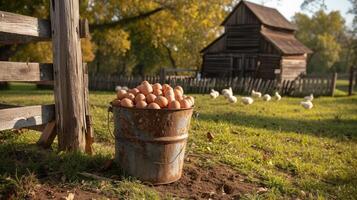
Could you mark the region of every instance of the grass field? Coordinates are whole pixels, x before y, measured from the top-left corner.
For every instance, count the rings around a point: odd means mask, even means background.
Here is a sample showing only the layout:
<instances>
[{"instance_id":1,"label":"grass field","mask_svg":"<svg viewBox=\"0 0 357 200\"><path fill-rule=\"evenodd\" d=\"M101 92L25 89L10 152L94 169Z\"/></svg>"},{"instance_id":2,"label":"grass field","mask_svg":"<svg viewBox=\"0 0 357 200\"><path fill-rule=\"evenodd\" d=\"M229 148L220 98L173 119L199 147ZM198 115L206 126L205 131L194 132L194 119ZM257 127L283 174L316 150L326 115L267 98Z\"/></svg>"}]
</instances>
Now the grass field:
<instances>
[{"instance_id":1,"label":"grass field","mask_svg":"<svg viewBox=\"0 0 357 200\"><path fill-rule=\"evenodd\" d=\"M253 184L265 191L257 189L247 190L238 196L245 199L357 199L357 96L345 97L343 91L337 90L337 97L324 97L316 99L312 110L305 110L298 104L302 99L284 97L280 102L264 102L258 99L253 105L245 106L239 103L235 104L228 104L221 96L216 100L211 100L208 95L194 95L196 99L196 111L200 114L191 121L191 128L187 153L205 158L199 160L199 167L206 167L208 171L218 165L223 164L245 178L241 184ZM89 156L76 153L70 154L56 153L56 143L53 151L39 149L34 144L40 136L37 132L25 130L20 132L4 131L0 135L0 195L13 194L13 198L18 199L33 195L37 191L36 187L51 188L54 196L65 188L79 188L84 191L95 194L97 198L103 197L125 199L169 199L177 195L173 192L163 192L154 187L144 185L132 178L120 176L120 172L114 168L103 171L99 170L109 158L113 158L114 149L113 140L107 128L107 105L113 98L115 94L108 92L91 92L90 100L97 142L94 146L96 152L94 156ZM37 90L26 85L14 85L10 90L0 91L0 103L9 103L25 105L45 104L53 102L53 97L51 91L43 90ZM113 182L84 179L78 172L89 172L117 180ZM207 131L215 135L214 141L209 142L206 137ZM346 82L339 82L342 89Z\"/></svg>"}]
</instances>

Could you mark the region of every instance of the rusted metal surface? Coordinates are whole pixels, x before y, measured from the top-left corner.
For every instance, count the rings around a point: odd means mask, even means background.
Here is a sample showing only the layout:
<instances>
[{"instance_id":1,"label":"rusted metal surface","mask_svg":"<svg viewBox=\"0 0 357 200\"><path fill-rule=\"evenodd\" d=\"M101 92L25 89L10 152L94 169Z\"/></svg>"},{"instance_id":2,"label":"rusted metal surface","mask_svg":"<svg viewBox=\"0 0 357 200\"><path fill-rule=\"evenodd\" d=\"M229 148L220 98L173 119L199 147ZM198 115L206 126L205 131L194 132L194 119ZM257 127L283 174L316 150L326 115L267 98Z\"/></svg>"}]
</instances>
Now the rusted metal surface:
<instances>
[{"instance_id":1,"label":"rusted metal surface","mask_svg":"<svg viewBox=\"0 0 357 200\"><path fill-rule=\"evenodd\" d=\"M188 132L193 109L167 110L133 109L131 108L114 107L113 109L115 124L116 160L124 172L141 180L153 184L166 184L176 181L181 177L185 150L188 136Z\"/></svg>"}]
</instances>

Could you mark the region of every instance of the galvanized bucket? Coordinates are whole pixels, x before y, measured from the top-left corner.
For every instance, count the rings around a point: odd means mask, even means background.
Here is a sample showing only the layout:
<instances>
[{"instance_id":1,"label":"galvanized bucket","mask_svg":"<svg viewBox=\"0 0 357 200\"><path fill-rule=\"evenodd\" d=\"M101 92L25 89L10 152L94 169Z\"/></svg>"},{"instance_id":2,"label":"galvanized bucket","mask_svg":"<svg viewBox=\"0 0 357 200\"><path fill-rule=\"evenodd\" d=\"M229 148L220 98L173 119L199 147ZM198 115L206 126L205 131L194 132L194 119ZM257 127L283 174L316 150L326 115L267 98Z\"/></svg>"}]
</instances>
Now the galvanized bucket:
<instances>
[{"instance_id":1,"label":"galvanized bucket","mask_svg":"<svg viewBox=\"0 0 357 200\"><path fill-rule=\"evenodd\" d=\"M138 109L118 107L113 107L115 130L115 158L124 172L129 175L136 177L141 180L155 185L172 183L181 178L189 127L193 109L167 110Z\"/></svg>"}]
</instances>

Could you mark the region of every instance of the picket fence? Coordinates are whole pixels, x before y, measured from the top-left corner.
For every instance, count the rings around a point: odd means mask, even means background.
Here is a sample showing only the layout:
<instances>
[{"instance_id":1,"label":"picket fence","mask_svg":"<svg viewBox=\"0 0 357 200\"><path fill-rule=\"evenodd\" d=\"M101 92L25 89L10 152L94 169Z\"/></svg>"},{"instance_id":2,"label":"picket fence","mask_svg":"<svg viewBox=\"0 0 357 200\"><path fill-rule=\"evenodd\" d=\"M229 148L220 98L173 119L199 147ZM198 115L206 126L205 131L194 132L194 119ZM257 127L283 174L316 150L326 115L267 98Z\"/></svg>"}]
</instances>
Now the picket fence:
<instances>
[{"instance_id":1,"label":"picket fence","mask_svg":"<svg viewBox=\"0 0 357 200\"><path fill-rule=\"evenodd\" d=\"M299 78L295 80L285 80L281 81L275 80L269 80L257 78L247 77L223 78L203 78L199 79L190 77L182 77L170 76L166 77L164 82L160 76L148 76L142 77L136 76L122 76L100 75L92 75L89 79L89 88L92 90L114 90L116 86L126 86L130 88L136 87L138 85L144 80L148 80L150 83L163 82L170 84L172 86L181 85L186 92L187 93L194 93L205 94L209 93L211 89L214 89L220 91L225 88L232 87L234 94L248 94L253 90L259 91L263 93L273 94L276 91L283 95L294 96L301 96L308 95L312 93L316 96L332 96L334 93L337 75L333 74L334 75L322 76L307 76Z\"/></svg>"}]
</instances>

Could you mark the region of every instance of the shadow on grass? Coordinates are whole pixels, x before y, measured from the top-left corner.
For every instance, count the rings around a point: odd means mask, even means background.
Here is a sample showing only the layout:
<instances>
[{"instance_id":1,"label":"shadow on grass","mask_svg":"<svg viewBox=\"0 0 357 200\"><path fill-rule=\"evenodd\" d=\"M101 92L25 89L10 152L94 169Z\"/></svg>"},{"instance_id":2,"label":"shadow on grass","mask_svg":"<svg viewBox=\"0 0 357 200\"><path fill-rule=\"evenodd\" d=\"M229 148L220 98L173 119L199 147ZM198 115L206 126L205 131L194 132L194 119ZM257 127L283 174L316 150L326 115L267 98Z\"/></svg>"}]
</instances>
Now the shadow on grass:
<instances>
[{"instance_id":1,"label":"shadow on grass","mask_svg":"<svg viewBox=\"0 0 357 200\"><path fill-rule=\"evenodd\" d=\"M73 153L57 153L52 150L45 150L34 144L29 144L21 140L19 136L10 135L10 132L0 132L0 199L28 199L29 191L35 191L32 189L36 187L39 182L42 186L47 185L52 194L60 192L58 195L67 196L69 190L75 191L79 193L89 193L98 196L120 197L117 199L133 199L136 197L139 199L158 199L157 193L152 189L142 184L134 179L123 174L115 163L112 165L108 165L111 158L111 154L97 154L92 156L77 152ZM83 172L90 173L99 177L83 177ZM43 192L48 190L39 190Z\"/></svg>"},{"instance_id":2,"label":"shadow on grass","mask_svg":"<svg viewBox=\"0 0 357 200\"><path fill-rule=\"evenodd\" d=\"M105 155L97 155L91 156L81 153L56 153L51 150L45 150L34 144L20 143L10 143L0 144L0 159L2 163L0 166L0 174L6 174L12 176L16 174L19 175L24 175L29 171L35 173L40 179L47 177L65 179L69 181L75 181L82 177L77 173L82 172L100 172L101 168L110 157ZM104 175L113 174L119 174L119 171L109 171L104 173Z\"/></svg>"},{"instance_id":3,"label":"shadow on grass","mask_svg":"<svg viewBox=\"0 0 357 200\"><path fill-rule=\"evenodd\" d=\"M341 137L350 139L357 140L357 120L350 120L340 119L341 116L337 116L333 119L312 120L300 119L290 119L272 116L272 117L267 116L255 115L248 115L242 112L227 112L219 115L215 114L209 114L201 113L199 119L206 121L223 122L230 123L238 126L242 126L250 128L258 128L265 129L278 132L284 131L285 132L291 132L304 134L308 134L320 137L325 137L336 138Z\"/></svg>"}]
</instances>

